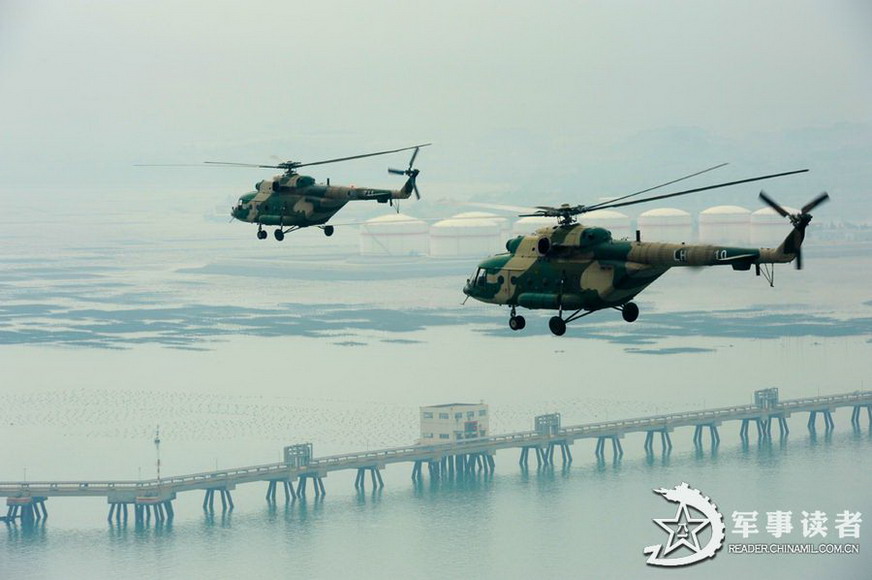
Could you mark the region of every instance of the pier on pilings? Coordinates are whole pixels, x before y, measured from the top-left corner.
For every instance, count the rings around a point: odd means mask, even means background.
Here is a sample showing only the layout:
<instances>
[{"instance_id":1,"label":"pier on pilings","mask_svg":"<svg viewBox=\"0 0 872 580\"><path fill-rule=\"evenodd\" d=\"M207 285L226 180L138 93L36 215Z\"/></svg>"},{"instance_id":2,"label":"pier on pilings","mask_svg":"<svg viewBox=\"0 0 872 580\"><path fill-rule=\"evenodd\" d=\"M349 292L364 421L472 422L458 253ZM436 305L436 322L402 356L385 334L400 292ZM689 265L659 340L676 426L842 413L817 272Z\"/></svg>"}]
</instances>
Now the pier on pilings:
<instances>
[{"instance_id":1,"label":"pier on pilings","mask_svg":"<svg viewBox=\"0 0 872 580\"><path fill-rule=\"evenodd\" d=\"M48 514L45 505L46 497L40 496L19 496L15 497L7 497L7 513L4 519L7 523L13 523L17 518L23 523L35 523L47 519Z\"/></svg>"},{"instance_id":2,"label":"pier on pilings","mask_svg":"<svg viewBox=\"0 0 872 580\"><path fill-rule=\"evenodd\" d=\"M276 491L280 483L284 491L285 501L286 504L298 499L297 493L293 481L295 480L287 478L289 479L281 479L269 480L266 495L266 501L271 504L276 504Z\"/></svg>"},{"instance_id":3,"label":"pier on pilings","mask_svg":"<svg viewBox=\"0 0 872 580\"><path fill-rule=\"evenodd\" d=\"M825 431L829 432L834 429L834 422L832 416L832 409L827 407L816 409L809 411L808 428L812 432L816 431L816 418L819 413L823 416Z\"/></svg>"},{"instance_id":4,"label":"pier on pilings","mask_svg":"<svg viewBox=\"0 0 872 580\"><path fill-rule=\"evenodd\" d=\"M110 507L107 520L111 525L113 522L113 518L115 524L126 524L128 520L129 510L129 505L134 502L109 502Z\"/></svg>"},{"instance_id":5,"label":"pier on pilings","mask_svg":"<svg viewBox=\"0 0 872 580\"><path fill-rule=\"evenodd\" d=\"M459 480L475 476L482 473L489 474L495 470L494 451L490 450L485 450L472 453L461 453L450 455L435 455L430 457L418 458L414 460L411 479L416 482L423 481L423 467L426 462L428 475L431 481L446 481Z\"/></svg>"},{"instance_id":6,"label":"pier on pilings","mask_svg":"<svg viewBox=\"0 0 872 580\"><path fill-rule=\"evenodd\" d=\"M623 455L623 449L620 440L623 436L623 434L614 434L612 435L599 436L597 439L597 443L595 451L596 456L600 461L604 459L604 452L606 441L611 439L613 454L613 460L618 461Z\"/></svg>"},{"instance_id":7,"label":"pier on pilings","mask_svg":"<svg viewBox=\"0 0 872 580\"><path fill-rule=\"evenodd\" d=\"M748 417L741 419L741 424L739 434L741 439L744 444L748 443L750 423L754 422L756 426L758 443L772 438L772 425L773 421L777 421L779 428L779 434L781 439L785 439L789 434L789 428L787 420L791 413L784 412L767 414L754 417Z\"/></svg>"},{"instance_id":8,"label":"pier on pilings","mask_svg":"<svg viewBox=\"0 0 872 580\"><path fill-rule=\"evenodd\" d=\"M150 524L152 516L157 524L168 523L174 519L174 510L171 503L176 497L175 491L144 496L135 497L132 502L128 501L113 501L113 497L109 497L110 511L109 520L112 524L113 509L117 522L122 512L126 513L128 504L132 503L134 507L134 520L137 525ZM123 520L126 521L126 515Z\"/></svg>"},{"instance_id":9,"label":"pier on pilings","mask_svg":"<svg viewBox=\"0 0 872 580\"><path fill-rule=\"evenodd\" d=\"M483 472L488 474L493 472L495 465L492 452L486 451L455 456L459 460L457 469L457 477L474 476Z\"/></svg>"},{"instance_id":10,"label":"pier on pilings","mask_svg":"<svg viewBox=\"0 0 872 580\"><path fill-rule=\"evenodd\" d=\"M485 467L485 473L493 474L495 470L495 461L493 452L485 452L481 454ZM570 462L571 460L571 453L570 455Z\"/></svg>"},{"instance_id":11,"label":"pier on pilings","mask_svg":"<svg viewBox=\"0 0 872 580\"><path fill-rule=\"evenodd\" d=\"M428 461L428 470L429 476L431 481L435 481L441 479L441 468L442 464L441 459L434 461Z\"/></svg>"},{"instance_id":12,"label":"pier on pilings","mask_svg":"<svg viewBox=\"0 0 872 580\"><path fill-rule=\"evenodd\" d=\"M851 423L855 430L859 430L861 426L861 421L862 409L865 408L869 423L869 427L872 428L872 404L867 404L863 405L854 405L852 410Z\"/></svg>"},{"instance_id":13,"label":"pier on pilings","mask_svg":"<svg viewBox=\"0 0 872 580\"><path fill-rule=\"evenodd\" d=\"M661 442L661 451L663 454L667 454L671 452L673 446L671 440L670 432L674 429L670 427L665 427L661 429L650 430L646 432L646 437L644 447L647 455L653 455L653 442L655 434L659 433Z\"/></svg>"},{"instance_id":14,"label":"pier on pilings","mask_svg":"<svg viewBox=\"0 0 872 580\"><path fill-rule=\"evenodd\" d=\"M231 491L235 489L235 485L226 485L222 486L209 488L205 489L204 500L202 506L204 511L209 512L214 512L214 507L215 493L218 492L221 502L222 512L232 511L235 507L235 505L232 498Z\"/></svg>"},{"instance_id":15,"label":"pier on pilings","mask_svg":"<svg viewBox=\"0 0 872 580\"><path fill-rule=\"evenodd\" d=\"M315 497L319 498L326 495L326 490L322 479L327 476L327 472L319 472L311 471L299 475L299 479L297 489L297 497L301 499L306 496L307 485L309 480L312 480Z\"/></svg>"},{"instance_id":16,"label":"pier on pilings","mask_svg":"<svg viewBox=\"0 0 872 580\"><path fill-rule=\"evenodd\" d=\"M532 449L536 452L537 466L540 468L544 466L550 465L548 452L547 451L547 447L544 448L539 445L525 445L527 446L522 446L519 461L519 465L526 468L528 465L529 450Z\"/></svg>"},{"instance_id":17,"label":"pier on pilings","mask_svg":"<svg viewBox=\"0 0 872 580\"><path fill-rule=\"evenodd\" d=\"M562 464L567 465L571 463L573 459L570 447L571 442L565 439L555 440L549 441L545 454L549 465L554 465L554 452L555 448L560 448L561 452Z\"/></svg>"},{"instance_id":18,"label":"pier on pilings","mask_svg":"<svg viewBox=\"0 0 872 580\"><path fill-rule=\"evenodd\" d=\"M694 429L693 442L695 447L702 448L705 428L708 427L711 445L713 448L718 446L720 442L720 438L718 428L721 423L719 422L711 422L705 423L696 424Z\"/></svg>"},{"instance_id":19,"label":"pier on pilings","mask_svg":"<svg viewBox=\"0 0 872 580\"><path fill-rule=\"evenodd\" d=\"M372 484L373 490L383 488L384 484L380 471L386 466L383 464L375 464L377 465L366 466L358 468L354 484L355 488L361 491L365 490L366 484L366 474L368 470L369 472Z\"/></svg>"}]
</instances>

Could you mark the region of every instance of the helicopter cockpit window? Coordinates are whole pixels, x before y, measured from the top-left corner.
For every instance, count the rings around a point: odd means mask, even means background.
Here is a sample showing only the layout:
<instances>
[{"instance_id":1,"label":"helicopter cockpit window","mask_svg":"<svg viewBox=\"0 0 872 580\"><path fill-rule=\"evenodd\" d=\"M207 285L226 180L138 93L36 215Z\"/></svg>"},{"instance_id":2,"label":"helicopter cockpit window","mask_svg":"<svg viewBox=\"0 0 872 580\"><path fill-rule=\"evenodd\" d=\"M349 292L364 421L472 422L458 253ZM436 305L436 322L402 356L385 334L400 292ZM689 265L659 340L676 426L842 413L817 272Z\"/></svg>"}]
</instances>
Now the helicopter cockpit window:
<instances>
[{"instance_id":1,"label":"helicopter cockpit window","mask_svg":"<svg viewBox=\"0 0 872 580\"><path fill-rule=\"evenodd\" d=\"M484 268L478 268L474 279L475 281L475 285L481 286L485 286L487 273Z\"/></svg>"}]
</instances>

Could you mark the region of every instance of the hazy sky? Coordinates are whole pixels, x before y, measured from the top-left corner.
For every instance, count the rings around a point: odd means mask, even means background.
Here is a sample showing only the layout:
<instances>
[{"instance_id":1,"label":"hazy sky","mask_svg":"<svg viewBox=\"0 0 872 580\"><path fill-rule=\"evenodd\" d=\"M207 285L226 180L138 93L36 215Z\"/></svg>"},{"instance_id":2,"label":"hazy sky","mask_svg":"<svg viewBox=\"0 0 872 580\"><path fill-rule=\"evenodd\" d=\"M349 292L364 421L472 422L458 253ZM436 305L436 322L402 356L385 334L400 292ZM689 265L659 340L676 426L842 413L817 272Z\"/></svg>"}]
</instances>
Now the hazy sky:
<instances>
[{"instance_id":1,"label":"hazy sky","mask_svg":"<svg viewBox=\"0 0 872 580\"><path fill-rule=\"evenodd\" d=\"M272 0L241 2L178 0L0 0L0 154L4 155L0 184L48 183L62 176L87 184L120 167L127 176L133 162L199 162L205 159L271 162L271 155L310 160L434 140L437 146L428 151L429 178L450 181L453 174L531 172L550 157L581 157L640 132L668 127L693 127L728 137L872 121L872 7L863 0L699 1L470 2L358 1L291 2ZM259 175L238 177L246 185Z\"/></svg>"}]
</instances>

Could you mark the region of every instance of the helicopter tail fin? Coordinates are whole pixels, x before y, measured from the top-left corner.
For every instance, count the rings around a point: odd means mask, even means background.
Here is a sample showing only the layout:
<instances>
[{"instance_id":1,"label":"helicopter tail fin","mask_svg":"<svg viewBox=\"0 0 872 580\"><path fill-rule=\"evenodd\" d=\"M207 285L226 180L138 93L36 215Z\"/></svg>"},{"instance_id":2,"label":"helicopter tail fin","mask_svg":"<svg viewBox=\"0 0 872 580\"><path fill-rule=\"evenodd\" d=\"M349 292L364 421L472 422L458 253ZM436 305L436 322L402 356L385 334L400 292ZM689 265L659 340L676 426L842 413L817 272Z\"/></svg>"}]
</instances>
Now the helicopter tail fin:
<instances>
[{"instance_id":1,"label":"helicopter tail fin","mask_svg":"<svg viewBox=\"0 0 872 580\"><path fill-rule=\"evenodd\" d=\"M801 247L804 240L807 223L801 223L794 226L791 231L777 248L773 249L768 248L761 252L761 262L770 263L788 263L796 259L797 261L797 268L801 269Z\"/></svg>"},{"instance_id":2,"label":"helicopter tail fin","mask_svg":"<svg viewBox=\"0 0 872 580\"><path fill-rule=\"evenodd\" d=\"M802 255L801 248L805 235L805 231L812 218L810 210L829 199L828 194L824 192L808 203L797 214L791 214L761 191L760 198L777 212L791 221L793 228L778 248L761 251L760 263L784 263L794 261L797 269L802 269Z\"/></svg>"},{"instance_id":3,"label":"helicopter tail fin","mask_svg":"<svg viewBox=\"0 0 872 580\"><path fill-rule=\"evenodd\" d=\"M404 170L389 168L388 172L392 174L402 175L406 175L408 178L400 192L400 199L408 199L414 191L416 199L420 199L420 195L416 183L416 179L420 171L413 168L414 162L418 153L420 148L429 145L429 143L416 146L409 162L408 168Z\"/></svg>"}]
</instances>

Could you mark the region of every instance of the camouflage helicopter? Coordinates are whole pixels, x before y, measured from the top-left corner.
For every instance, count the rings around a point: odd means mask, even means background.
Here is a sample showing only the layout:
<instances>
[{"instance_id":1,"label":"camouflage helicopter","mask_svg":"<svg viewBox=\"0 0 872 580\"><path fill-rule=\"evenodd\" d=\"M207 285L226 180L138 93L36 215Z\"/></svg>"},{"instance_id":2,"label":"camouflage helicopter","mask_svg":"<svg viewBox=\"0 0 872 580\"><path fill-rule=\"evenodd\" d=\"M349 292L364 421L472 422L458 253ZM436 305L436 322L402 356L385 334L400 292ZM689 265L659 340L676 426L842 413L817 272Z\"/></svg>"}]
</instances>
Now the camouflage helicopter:
<instances>
[{"instance_id":1,"label":"camouflage helicopter","mask_svg":"<svg viewBox=\"0 0 872 580\"><path fill-rule=\"evenodd\" d=\"M723 187L800 173L809 170L798 170L725 183L630 201L623 200L656 188L651 188L590 206L565 204L558 207L538 206L538 210L521 216L542 216L558 218L558 225L541 228L532 234L511 239L506 242L507 252L483 260L462 290L466 295L482 302L510 306L509 327L516 331L525 328L525 318L517 313L517 308L557 310L557 315L550 318L549 327L554 336L564 335L568 323L599 310L610 308L621 311L624 321L633 322L638 318L640 308L631 300L672 267L730 266L735 270L748 271L753 265L758 276L764 266L764 275L771 285L774 264L796 261L796 268L802 269L801 248L806 228L812 218L810 211L830 197L824 192L804 206L798 213L791 214L761 191L760 199L790 221L793 228L778 248L748 248L698 244L642 242L637 231L635 241L613 239L610 231L600 227L587 227L576 222L576 217L591 211L637 204Z\"/></svg>"},{"instance_id":2,"label":"camouflage helicopter","mask_svg":"<svg viewBox=\"0 0 872 580\"><path fill-rule=\"evenodd\" d=\"M288 161L273 165L269 165L223 162L204 162L208 164L226 166L283 169L284 173L255 183L255 191L243 194L231 209L231 216L237 220L258 224L257 239L264 239L268 236L263 226L276 226L274 234L275 240L282 241L287 233L310 226L320 227L326 236L334 234L334 227L325 223L350 201L374 201L393 204L394 200L408 199L414 191L417 200L421 198L415 181L420 171L412 167L421 147L431 145L427 143L403 148L306 163ZM327 184L317 184L312 177L298 174L296 170L302 167L327 164L399 152L413 150L407 169L388 169L389 173L408 176L405 184L398 190L363 188L352 186L331 186L328 179Z\"/></svg>"}]
</instances>

